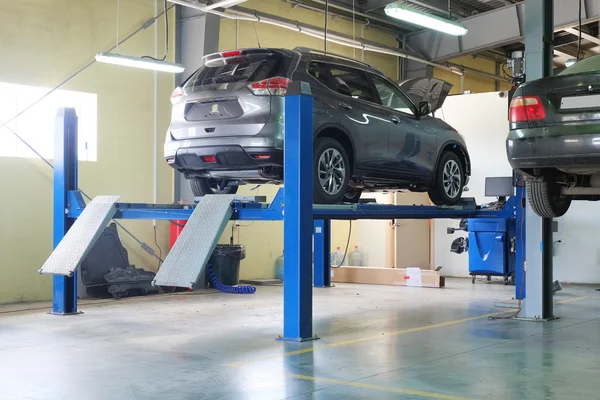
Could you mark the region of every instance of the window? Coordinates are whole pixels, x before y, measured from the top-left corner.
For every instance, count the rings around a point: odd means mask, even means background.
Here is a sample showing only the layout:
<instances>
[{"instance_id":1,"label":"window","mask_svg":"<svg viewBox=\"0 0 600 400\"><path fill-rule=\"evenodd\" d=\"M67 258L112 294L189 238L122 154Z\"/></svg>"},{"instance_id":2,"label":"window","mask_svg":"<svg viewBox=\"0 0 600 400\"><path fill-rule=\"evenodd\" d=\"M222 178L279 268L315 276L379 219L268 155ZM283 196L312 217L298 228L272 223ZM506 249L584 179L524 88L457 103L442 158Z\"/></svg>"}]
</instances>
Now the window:
<instances>
[{"instance_id":1,"label":"window","mask_svg":"<svg viewBox=\"0 0 600 400\"><path fill-rule=\"evenodd\" d=\"M404 94L397 88L387 80L377 75L371 75L377 91L383 105L401 112L414 115L413 106Z\"/></svg>"},{"instance_id":2,"label":"window","mask_svg":"<svg viewBox=\"0 0 600 400\"><path fill-rule=\"evenodd\" d=\"M333 78L334 79L335 89L338 93L367 101L374 102L374 96L372 92L366 76L364 72L356 69L338 66L330 66L330 71Z\"/></svg>"},{"instance_id":3,"label":"window","mask_svg":"<svg viewBox=\"0 0 600 400\"><path fill-rule=\"evenodd\" d=\"M14 131L45 158L52 159L54 155L55 120L58 109L62 107L75 107L78 117L78 146L79 160L86 161L97 161L97 95L95 94L63 90L57 90L34 106L21 116L0 129L0 157L16 157L33 158L38 157L29 148L16 138L10 130ZM0 126L48 92L47 88L5 83L0 82Z\"/></svg>"},{"instance_id":4,"label":"window","mask_svg":"<svg viewBox=\"0 0 600 400\"><path fill-rule=\"evenodd\" d=\"M311 62L308 69L308 73L314 77L323 84L327 86L328 86L327 72L327 68L325 64L321 63L313 62Z\"/></svg>"}]
</instances>

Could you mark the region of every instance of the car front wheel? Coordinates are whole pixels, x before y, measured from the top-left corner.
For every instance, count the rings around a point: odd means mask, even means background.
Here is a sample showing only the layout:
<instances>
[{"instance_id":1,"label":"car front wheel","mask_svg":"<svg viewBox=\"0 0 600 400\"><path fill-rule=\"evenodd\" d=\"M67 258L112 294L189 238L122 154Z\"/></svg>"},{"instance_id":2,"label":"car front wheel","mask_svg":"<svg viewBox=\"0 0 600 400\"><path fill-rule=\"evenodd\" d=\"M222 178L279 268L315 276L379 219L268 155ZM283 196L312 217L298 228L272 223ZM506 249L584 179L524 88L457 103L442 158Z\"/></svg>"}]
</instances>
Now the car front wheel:
<instances>
[{"instance_id":1,"label":"car front wheel","mask_svg":"<svg viewBox=\"0 0 600 400\"><path fill-rule=\"evenodd\" d=\"M462 195L465 179L465 173L463 165L457 155L451 152L445 152L442 155L437 167L433 186L428 192L430 198L433 203L437 205L452 205L458 202Z\"/></svg>"},{"instance_id":2,"label":"car front wheel","mask_svg":"<svg viewBox=\"0 0 600 400\"><path fill-rule=\"evenodd\" d=\"M316 204L336 204L341 202L346 194L351 176L351 170L348 155L345 149L337 140L327 137L322 137L315 140L314 148L313 179L313 202Z\"/></svg>"},{"instance_id":3,"label":"car front wheel","mask_svg":"<svg viewBox=\"0 0 600 400\"><path fill-rule=\"evenodd\" d=\"M236 194L238 189L238 185L229 185L229 180L219 180L207 178L200 178L197 177L189 179L190 187L195 197L200 197L204 196L208 194Z\"/></svg>"},{"instance_id":4,"label":"car front wheel","mask_svg":"<svg viewBox=\"0 0 600 400\"><path fill-rule=\"evenodd\" d=\"M572 200L571 197L562 195L560 191L560 187L557 183L545 180L543 181L536 181L528 180L526 183L526 190L529 204L534 212L538 215L544 218L555 218L563 216L569 208Z\"/></svg>"}]
</instances>

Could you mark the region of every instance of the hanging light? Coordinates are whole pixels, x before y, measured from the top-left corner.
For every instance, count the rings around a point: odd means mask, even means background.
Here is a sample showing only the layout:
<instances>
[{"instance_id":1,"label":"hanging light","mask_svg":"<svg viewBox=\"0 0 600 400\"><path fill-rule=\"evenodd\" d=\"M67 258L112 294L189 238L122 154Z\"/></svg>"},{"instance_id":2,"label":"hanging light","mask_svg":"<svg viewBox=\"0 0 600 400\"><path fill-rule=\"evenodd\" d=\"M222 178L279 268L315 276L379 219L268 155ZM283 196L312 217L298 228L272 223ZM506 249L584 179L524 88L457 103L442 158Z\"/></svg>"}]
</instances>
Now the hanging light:
<instances>
[{"instance_id":1,"label":"hanging light","mask_svg":"<svg viewBox=\"0 0 600 400\"><path fill-rule=\"evenodd\" d=\"M180 73L184 71L185 69L183 65L149 58L144 58L128 56L112 53L103 52L96 54L95 59L99 62L112 64L131 67L163 72Z\"/></svg>"},{"instance_id":2,"label":"hanging light","mask_svg":"<svg viewBox=\"0 0 600 400\"><path fill-rule=\"evenodd\" d=\"M390 17L395 18L410 23L452 35L459 36L463 36L469 31L465 26L457 22L417 10L413 8L395 3L385 6L385 13Z\"/></svg>"},{"instance_id":3,"label":"hanging light","mask_svg":"<svg viewBox=\"0 0 600 400\"><path fill-rule=\"evenodd\" d=\"M571 58L573 59L568 59L565 63L565 65L567 68L572 66L573 65L577 63L577 59Z\"/></svg>"}]
</instances>

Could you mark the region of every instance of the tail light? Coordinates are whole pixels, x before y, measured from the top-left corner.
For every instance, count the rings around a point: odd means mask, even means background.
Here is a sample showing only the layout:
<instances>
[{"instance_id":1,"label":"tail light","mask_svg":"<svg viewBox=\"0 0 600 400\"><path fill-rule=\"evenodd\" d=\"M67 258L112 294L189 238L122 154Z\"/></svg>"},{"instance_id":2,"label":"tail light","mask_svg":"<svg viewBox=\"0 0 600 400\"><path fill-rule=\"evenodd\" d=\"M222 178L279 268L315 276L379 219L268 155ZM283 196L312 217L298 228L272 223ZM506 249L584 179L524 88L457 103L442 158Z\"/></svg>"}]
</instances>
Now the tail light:
<instances>
[{"instance_id":1,"label":"tail light","mask_svg":"<svg viewBox=\"0 0 600 400\"><path fill-rule=\"evenodd\" d=\"M290 80L287 78L278 76L252 83L247 86L253 94L259 96L284 96L287 90Z\"/></svg>"},{"instance_id":2,"label":"tail light","mask_svg":"<svg viewBox=\"0 0 600 400\"><path fill-rule=\"evenodd\" d=\"M179 87L177 87L172 93L170 97L171 103L174 105L178 103L181 99L183 97L184 93L183 89Z\"/></svg>"},{"instance_id":3,"label":"tail light","mask_svg":"<svg viewBox=\"0 0 600 400\"><path fill-rule=\"evenodd\" d=\"M544 120L546 117L545 109L539 96L517 96L512 99L509 109L509 119L511 123L535 121Z\"/></svg>"}]
</instances>

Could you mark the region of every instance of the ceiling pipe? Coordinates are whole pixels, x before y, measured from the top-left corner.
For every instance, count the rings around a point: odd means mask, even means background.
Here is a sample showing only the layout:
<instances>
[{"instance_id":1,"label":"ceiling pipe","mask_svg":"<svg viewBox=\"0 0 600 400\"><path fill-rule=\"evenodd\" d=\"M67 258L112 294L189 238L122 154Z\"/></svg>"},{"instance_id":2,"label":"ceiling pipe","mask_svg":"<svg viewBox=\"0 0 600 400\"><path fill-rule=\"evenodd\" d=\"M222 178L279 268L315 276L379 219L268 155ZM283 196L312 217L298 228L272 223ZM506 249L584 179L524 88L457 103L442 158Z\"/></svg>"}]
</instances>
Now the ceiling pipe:
<instances>
[{"instance_id":1,"label":"ceiling pipe","mask_svg":"<svg viewBox=\"0 0 600 400\"><path fill-rule=\"evenodd\" d=\"M480 75L487 78L506 82L510 82L509 80L492 74L448 63L436 63L414 56L401 52L393 48L376 45L346 37L340 34L330 31L327 35L327 41L349 47L353 47L362 50L400 57L434 67L449 71L458 75L462 75L466 72ZM181 0L167 0L173 3L185 6L205 12L211 13L228 19L237 20L243 20L268 24L305 34L325 41L325 36L322 29L302 24L298 22L294 23L280 20L270 16L260 15L256 11L253 13L239 9L229 10L235 12L234 14L213 10L207 10L205 4L194 4Z\"/></svg>"}]
</instances>

